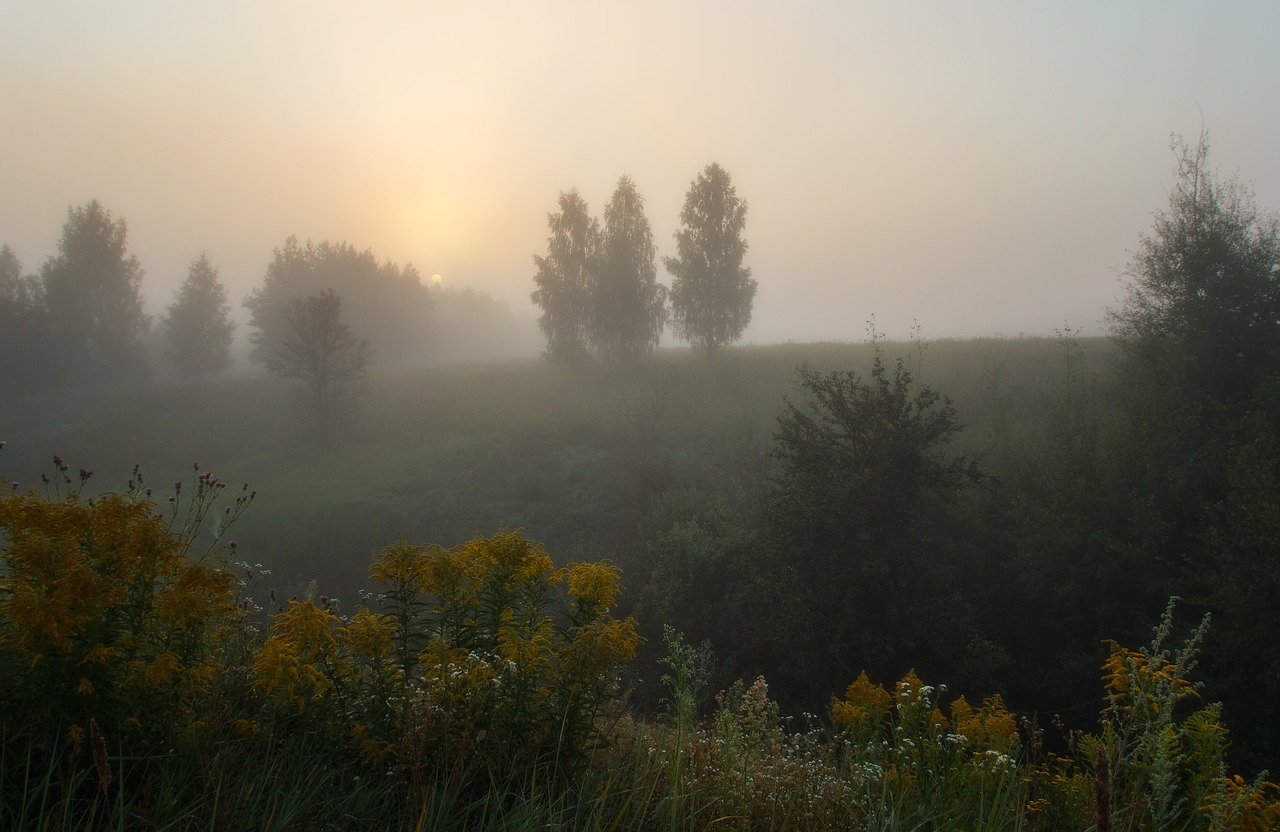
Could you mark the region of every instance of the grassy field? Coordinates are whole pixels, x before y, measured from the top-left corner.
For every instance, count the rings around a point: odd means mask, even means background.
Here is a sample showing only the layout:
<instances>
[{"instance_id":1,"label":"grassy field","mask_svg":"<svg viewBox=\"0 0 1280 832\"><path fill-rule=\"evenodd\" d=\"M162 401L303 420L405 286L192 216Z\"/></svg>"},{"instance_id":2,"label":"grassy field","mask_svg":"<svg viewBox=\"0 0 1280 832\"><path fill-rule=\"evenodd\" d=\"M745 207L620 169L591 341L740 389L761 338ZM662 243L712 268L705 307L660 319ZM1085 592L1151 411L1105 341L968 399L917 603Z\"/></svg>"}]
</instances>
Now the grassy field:
<instances>
[{"instance_id":1,"label":"grassy field","mask_svg":"<svg viewBox=\"0 0 1280 832\"><path fill-rule=\"evenodd\" d=\"M0 596L12 601L0 626L0 698L9 701L0 751L0 825L16 829L899 829L1071 830L1085 828L1269 829L1280 821L1275 785L1226 776L1226 731L1215 706L1197 699L1189 674L1203 630L1174 624L1172 603L1150 648L1103 647L1102 697L1096 675L1083 679L1095 716L1085 730L1014 709L987 689L966 699L933 679L844 679L822 713L788 716L764 677L731 683L714 699L708 656L657 621L630 620L650 572L652 515L693 495L760 494L773 472L773 431L785 398L799 399L796 368L871 370L871 344L788 344L726 349L712 362L688 351L664 350L639 367L563 369L535 360L449 366L375 376L348 425L323 445L308 434L281 386L264 377L8 400L0 417L0 473L20 485L1 505L7 529L39 530L8 551ZM883 353L953 400L964 428L954 445L996 476L1023 477L1104 396L1111 344L1071 338L880 343ZM236 540L234 556L272 571L264 582L181 556L149 566L148 508L126 501L40 503L20 495L53 471L54 455L92 472L84 496L122 490L137 463L161 510L180 479L191 497L195 464L257 497L222 541ZM95 513L134 530L103 547L72 528L71 518ZM270 624L244 595L275 591ZM370 587L384 594L371 615L354 596ZM478 588L456 592L449 575L482 575ZM50 609L75 617L74 646L63 646L66 621ZM829 624L798 614L820 637ZM398 539L447 547L386 547Z\"/></svg>"},{"instance_id":2,"label":"grassy field","mask_svg":"<svg viewBox=\"0 0 1280 832\"><path fill-rule=\"evenodd\" d=\"M766 475L772 434L784 396L796 395L795 368L806 363L814 369L870 369L870 344L785 344L725 349L713 362L687 350L665 350L633 369L592 366L572 371L537 360L447 366L373 377L350 425L322 446L306 433L290 400L273 377L229 378L199 384L77 393L9 401L0 417L0 437L8 443L0 459L0 472L14 481L37 482L54 454L96 472L92 489L121 489L135 463L161 495L195 463L236 485L246 481L258 493L253 507L235 531L243 557L272 567L281 589L292 593L312 580L342 597L363 586L368 556L397 537L449 545L505 524L522 528L560 558L609 557L628 566L638 524L653 496L682 485L719 492ZM1061 398L1069 377L1083 378L1103 367L1110 345L1099 338L1071 346L1054 339L976 339L925 344L883 343L887 358L901 356L920 379L953 399L965 428L958 444L965 450L988 453L996 437L1041 432L1045 407Z\"/></svg>"}]
</instances>

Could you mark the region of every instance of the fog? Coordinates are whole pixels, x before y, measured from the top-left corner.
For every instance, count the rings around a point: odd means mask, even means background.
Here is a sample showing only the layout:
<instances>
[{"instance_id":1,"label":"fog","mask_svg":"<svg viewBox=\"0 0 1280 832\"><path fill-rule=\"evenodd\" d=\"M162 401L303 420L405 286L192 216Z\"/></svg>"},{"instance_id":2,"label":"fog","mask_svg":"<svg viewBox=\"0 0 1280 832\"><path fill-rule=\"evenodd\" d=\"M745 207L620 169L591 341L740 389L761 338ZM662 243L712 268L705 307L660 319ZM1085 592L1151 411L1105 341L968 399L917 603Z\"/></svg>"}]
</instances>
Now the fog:
<instances>
[{"instance_id":1,"label":"fog","mask_svg":"<svg viewBox=\"0 0 1280 832\"><path fill-rule=\"evenodd\" d=\"M206 251L229 289L236 314L286 236L347 242L440 279L443 288L483 293L507 305L513 328L532 328L532 255L546 250L546 217L561 190L577 187L598 214L620 175L631 174L644 197L660 254L672 254L681 203L693 177L710 161L727 168L750 207L745 234L759 295L744 341L860 340L869 316L891 337L903 337L916 320L930 337L1046 333L1065 322L1093 334L1122 290L1120 273L1173 179L1169 134L1210 132L1216 166L1254 183L1259 205L1280 206L1280 77L1262 68L1280 24L1280 6L1259 2L1217 7L1145 3L1031 7L1016 3L769 3L531 4L338 3L62 4L7 3L0 56L1 237L33 272L55 250L68 207L97 199L129 223L130 249L143 262L148 313L163 313L193 258Z\"/></svg>"}]
</instances>

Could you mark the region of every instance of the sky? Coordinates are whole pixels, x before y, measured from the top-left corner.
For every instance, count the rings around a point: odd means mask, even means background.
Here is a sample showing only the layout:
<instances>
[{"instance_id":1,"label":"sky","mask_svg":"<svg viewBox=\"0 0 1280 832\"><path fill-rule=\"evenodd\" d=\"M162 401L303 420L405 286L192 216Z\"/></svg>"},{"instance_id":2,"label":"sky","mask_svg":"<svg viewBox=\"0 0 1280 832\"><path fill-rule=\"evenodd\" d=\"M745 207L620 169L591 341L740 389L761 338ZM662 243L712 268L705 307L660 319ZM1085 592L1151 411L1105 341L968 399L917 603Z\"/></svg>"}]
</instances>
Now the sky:
<instances>
[{"instance_id":1,"label":"sky","mask_svg":"<svg viewBox=\"0 0 1280 832\"><path fill-rule=\"evenodd\" d=\"M680 209L693 178L711 161L727 169L748 206L746 259L760 288L745 342L863 340L869 317L888 338L905 338L917 322L926 338L1050 333L1056 326L1103 333L1105 310L1123 298L1125 265L1173 186L1172 132L1193 141L1207 129L1216 170L1251 184L1261 207L1280 210L1280 75L1273 66L1280 2L1088 1L1068 4L993 0L596 2L293 2L84 2L0 0L0 235L33 273L55 249L69 207L97 199L128 224L131 251L143 262L147 311L160 315L201 251L217 265L237 309L286 238L345 241L457 287L483 290L532 318L533 255L546 252L547 218L561 191L576 187L598 215L624 173L644 196L659 256L673 254Z\"/></svg>"}]
</instances>

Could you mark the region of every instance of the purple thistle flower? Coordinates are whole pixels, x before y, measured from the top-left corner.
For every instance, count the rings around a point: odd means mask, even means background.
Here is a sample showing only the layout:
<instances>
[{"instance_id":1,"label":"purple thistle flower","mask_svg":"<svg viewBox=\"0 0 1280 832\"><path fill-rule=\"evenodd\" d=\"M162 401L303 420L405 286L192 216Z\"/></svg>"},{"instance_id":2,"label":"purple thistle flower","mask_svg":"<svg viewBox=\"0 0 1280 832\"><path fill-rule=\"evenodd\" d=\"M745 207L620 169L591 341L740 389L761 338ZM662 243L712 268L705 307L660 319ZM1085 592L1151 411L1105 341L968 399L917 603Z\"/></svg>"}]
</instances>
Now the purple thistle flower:
<instances>
[{"instance_id":1,"label":"purple thistle flower","mask_svg":"<svg viewBox=\"0 0 1280 832\"><path fill-rule=\"evenodd\" d=\"M236 540L231 540L228 545L233 551L237 549L238 543Z\"/></svg>"},{"instance_id":2,"label":"purple thistle flower","mask_svg":"<svg viewBox=\"0 0 1280 832\"><path fill-rule=\"evenodd\" d=\"M59 455L55 454L53 458L54 465L60 468L63 464L63 458Z\"/></svg>"}]
</instances>

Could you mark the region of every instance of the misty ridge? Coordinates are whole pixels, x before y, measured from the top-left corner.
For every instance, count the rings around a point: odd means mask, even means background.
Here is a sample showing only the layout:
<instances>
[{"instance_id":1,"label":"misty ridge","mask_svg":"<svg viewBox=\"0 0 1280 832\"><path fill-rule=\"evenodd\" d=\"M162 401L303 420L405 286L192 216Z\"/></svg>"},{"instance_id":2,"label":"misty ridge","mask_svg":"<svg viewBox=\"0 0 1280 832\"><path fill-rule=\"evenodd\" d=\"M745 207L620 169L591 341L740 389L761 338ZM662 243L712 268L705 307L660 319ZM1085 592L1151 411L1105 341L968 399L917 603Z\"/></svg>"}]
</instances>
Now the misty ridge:
<instances>
[{"instance_id":1,"label":"misty ridge","mask_svg":"<svg viewBox=\"0 0 1280 832\"><path fill-rule=\"evenodd\" d=\"M690 179L669 255L660 259L646 201L632 177L622 176L597 214L575 187L547 201L545 248L530 252L529 291L540 317L529 321L480 291L450 288L347 242L283 240L246 298L229 297L213 252L197 256L163 316L144 315L144 267L129 250L127 223L96 200L69 210L56 253L30 273L7 245L0 249L0 542L0 783L5 828L311 828L853 829L1263 829L1280 827L1280 788L1266 778L1280 761L1280 642L1280 221L1237 178L1218 175L1205 138L1173 141L1174 185L1129 259L1102 338L1068 322L1043 337L930 340L922 327L889 339L869 312L863 342L739 345L767 276L751 268L749 205L726 168L708 163Z\"/></svg>"}]
</instances>

